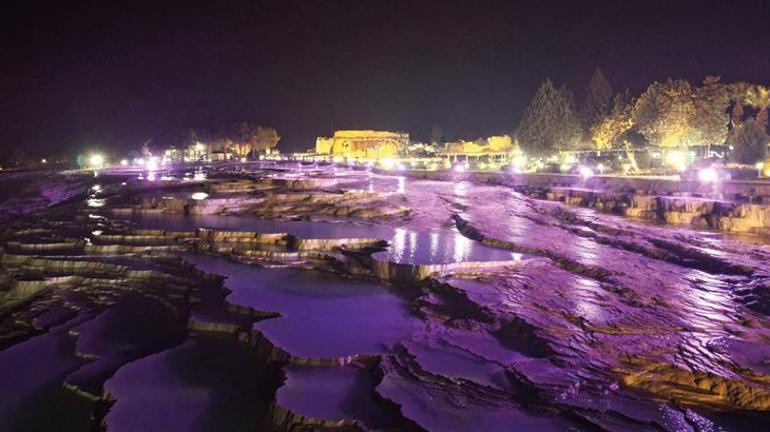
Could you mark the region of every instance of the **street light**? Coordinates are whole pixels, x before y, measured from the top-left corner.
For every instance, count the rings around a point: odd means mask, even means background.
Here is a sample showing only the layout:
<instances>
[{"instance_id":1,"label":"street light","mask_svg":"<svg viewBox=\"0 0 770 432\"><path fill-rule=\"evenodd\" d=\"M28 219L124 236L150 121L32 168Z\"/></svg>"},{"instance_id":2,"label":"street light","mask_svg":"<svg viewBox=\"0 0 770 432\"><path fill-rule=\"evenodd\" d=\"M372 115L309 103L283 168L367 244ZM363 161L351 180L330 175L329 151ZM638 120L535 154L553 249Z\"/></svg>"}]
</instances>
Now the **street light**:
<instances>
[{"instance_id":1,"label":"street light","mask_svg":"<svg viewBox=\"0 0 770 432\"><path fill-rule=\"evenodd\" d=\"M93 167L100 167L104 164L105 160L104 156L100 154L93 154L89 157L88 161L90 166Z\"/></svg>"},{"instance_id":2,"label":"street light","mask_svg":"<svg viewBox=\"0 0 770 432\"><path fill-rule=\"evenodd\" d=\"M665 159L666 163L678 171L682 172L686 170L688 164L687 155L686 153L680 150L671 150L666 153Z\"/></svg>"},{"instance_id":3,"label":"street light","mask_svg":"<svg viewBox=\"0 0 770 432\"><path fill-rule=\"evenodd\" d=\"M587 179L591 177L593 177L594 173L592 169L590 167L584 166L580 166L579 171L580 175L585 179Z\"/></svg>"},{"instance_id":4,"label":"street light","mask_svg":"<svg viewBox=\"0 0 770 432\"><path fill-rule=\"evenodd\" d=\"M709 168L705 168L698 171L698 178L701 182L706 183L713 183L717 181L719 176L717 172L714 168L710 167Z\"/></svg>"}]
</instances>

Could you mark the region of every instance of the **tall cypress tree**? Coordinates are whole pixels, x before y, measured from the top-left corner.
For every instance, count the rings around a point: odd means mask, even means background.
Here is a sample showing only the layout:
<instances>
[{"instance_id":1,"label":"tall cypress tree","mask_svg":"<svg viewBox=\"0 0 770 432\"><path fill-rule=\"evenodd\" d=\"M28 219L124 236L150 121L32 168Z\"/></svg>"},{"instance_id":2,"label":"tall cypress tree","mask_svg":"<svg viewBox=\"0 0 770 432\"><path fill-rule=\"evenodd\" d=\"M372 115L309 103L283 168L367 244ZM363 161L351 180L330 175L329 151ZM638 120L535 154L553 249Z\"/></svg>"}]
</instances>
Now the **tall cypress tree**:
<instances>
[{"instance_id":1,"label":"tall cypress tree","mask_svg":"<svg viewBox=\"0 0 770 432\"><path fill-rule=\"evenodd\" d=\"M587 86L583 103L581 110L581 123L585 131L589 130L598 123L601 119L609 114L612 109L612 98L613 92L609 83L603 74L600 68L597 67L594 72Z\"/></svg>"},{"instance_id":2,"label":"tall cypress tree","mask_svg":"<svg viewBox=\"0 0 770 432\"><path fill-rule=\"evenodd\" d=\"M546 79L537 91L531 102L524 112L517 131L517 135L523 150L531 155L548 155L558 151L568 150L574 147L581 135L581 129L574 105L574 98L571 92L563 86L559 89L555 88L550 79Z\"/></svg>"}]
</instances>

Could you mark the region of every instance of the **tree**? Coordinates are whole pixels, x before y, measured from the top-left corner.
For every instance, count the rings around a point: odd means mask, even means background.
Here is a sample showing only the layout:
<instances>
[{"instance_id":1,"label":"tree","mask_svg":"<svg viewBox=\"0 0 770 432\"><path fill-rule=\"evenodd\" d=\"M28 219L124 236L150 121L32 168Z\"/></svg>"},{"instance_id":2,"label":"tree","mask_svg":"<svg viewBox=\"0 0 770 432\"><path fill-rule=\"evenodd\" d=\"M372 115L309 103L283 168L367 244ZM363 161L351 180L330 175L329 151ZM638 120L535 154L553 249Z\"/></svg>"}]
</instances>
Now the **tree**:
<instances>
[{"instance_id":1,"label":"tree","mask_svg":"<svg viewBox=\"0 0 770 432\"><path fill-rule=\"evenodd\" d=\"M632 115L633 106L629 103L625 103L618 101L609 115L603 116L591 130L591 139L595 144L597 150L605 150L622 148L625 134L634 126Z\"/></svg>"},{"instance_id":2,"label":"tree","mask_svg":"<svg viewBox=\"0 0 770 432\"><path fill-rule=\"evenodd\" d=\"M633 135L638 135L634 129L634 123L632 115L634 103L627 89L625 92L617 95L614 99L614 105L611 113L601 118L598 122L591 130L591 139L595 143L597 150L622 149L625 151L633 171L639 171L634 151L633 140Z\"/></svg>"},{"instance_id":3,"label":"tree","mask_svg":"<svg viewBox=\"0 0 770 432\"><path fill-rule=\"evenodd\" d=\"M230 129L221 140L229 147L240 157L247 157L254 152L264 152L276 146L280 140L280 137L275 129L258 126L248 122L242 122L232 125Z\"/></svg>"},{"instance_id":4,"label":"tree","mask_svg":"<svg viewBox=\"0 0 770 432\"><path fill-rule=\"evenodd\" d=\"M758 110L755 117L758 124L766 131L768 124L768 109L770 106L770 88L760 85L756 85L751 87L747 94L746 100L749 105Z\"/></svg>"},{"instance_id":5,"label":"tree","mask_svg":"<svg viewBox=\"0 0 770 432\"><path fill-rule=\"evenodd\" d=\"M437 125L433 125L430 136L430 143L434 145L440 144L442 142L443 136L443 132L441 128Z\"/></svg>"},{"instance_id":6,"label":"tree","mask_svg":"<svg viewBox=\"0 0 770 432\"><path fill-rule=\"evenodd\" d=\"M530 105L526 108L519 125L517 133L522 147L527 153L535 155L547 155L554 152L567 150L575 147L582 134L578 117L575 112L574 99L570 91L563 86L557 90L549 79L546 80L537 91Z\"/></svg>"},{"instance_id":7,"label":"tree","mask_svg":"<svg viewBox=\"0 0 770 432\"><path fill-rule=\"evenodd\" d=\"M737 127L742 123L744 114L744 106L748 105L747 98L749 92L751 88L751 84L741 81L727 85L727 91L731 102L732 102L731 121L732 127Z\"/></svg>"},{"instance_id":8,"label":"tree","mask_svg":"<svg viewBox=\"0 0 770 432\"><path fill-rule=\"evenodd\" d=\"M152 139L147 139L142 145L141 149L141 153L143 158L150 158L152 155L149 145L152 141Z\"/></svg>"},{"instance_id":9,"label":"tree","mask_svg":"<svg viewBox=\"0 0 770 432\"><path fill-rule=\"evenodd\" d=\"M695 110L694 93L691 85L685 80L669 80L663 83L657 82L652 83L636 102L633 111L633 120L639 131L650 144L666 147L677 147L697 144L696 138L691 127L691 119Z\"/></svg>"},{"instance_id":10,"label":"tree","mask_svg":"<svg viewBox=\"0 0 770 432\"><path fill-rule=\"evenodd\" d=\"M589 130L596 125L601 119L609 114L612 108L612 88L602 73L601 69L596 68L590 80L586 89L583 105L580 114L582 125L585 131Z\"/></svg>"},{"instance_id":11,"label":"tree","mask_svg":"<svg viewBox=\"0 0 770 432\"><path fill-rule=\"evenodd\" d=\"M727 113L730 102L730 94L728 88L720 82L720 77L709 76L704 81L702 86L693 88L686 80L668 80L664 83L654 82L638 99L633 110L633 120L639 131L650 144L666 147L684 147L698 145L723 144L728 132L729 118Z\"/></svg>"},{"instance_id":12,"label":"tree","mask_svg":"<svg viewBox=\"0 0 770 432\"><path fill-rule=\"evenodd\" d=\"M703 144L723 144L727 138L729 124L728 109L731 101L727 87L720 81L720 76L709 76L704 79L702 86L695 89L694 94L694 109L693 116L690 120L690 126L693 131L693 138L696 143Z\"/></svg>"},{"instance_id":13,"label":"tree","mask_svg":"<svg viewBox=\"0 0 770 432\"><path fill-rule=\"evenodd\" d=\"M255 147L257 151L265 152L276 147L281 138L277 133L276 129L268 127L264 127L258 126L255 133Z\"/></svg>"},{"instance_id":14,"label":"tree","mask_svg":"<svg viewBox=\"0 0 770 432\"><path fill-rule=\"evenodd\" d=\"M625 90L616 94L613 99L613 110L619 108L617 107L629 106L633 107L634 99L629 89L627 87Z\"/></svg>"},{"instance_id":15,"label":"tree","mask_svg":"<svg viewBox=\"0 0 770 432\"><path fill-rule=\"evenodd\" d=\"M733 157L737 162L747 164L753 164L767 157L767 146L770 139L765 129L759 122L754 119L749 119L733 131L731 138L731 143L733 147Z\"/></svg>"},{"instance_id":16,"label":"tree","mask_svg":"<svg viewBox=\"0 0 770 432\"><path fill-rule=\"evenodd\" d=\"M247 157L255 150L255 140L256 130L255 126L248 122L240 122L232 125L230 130L223 139L223 147L230 147L237 156L242 158Z\"/></svg>"}]
</instances>

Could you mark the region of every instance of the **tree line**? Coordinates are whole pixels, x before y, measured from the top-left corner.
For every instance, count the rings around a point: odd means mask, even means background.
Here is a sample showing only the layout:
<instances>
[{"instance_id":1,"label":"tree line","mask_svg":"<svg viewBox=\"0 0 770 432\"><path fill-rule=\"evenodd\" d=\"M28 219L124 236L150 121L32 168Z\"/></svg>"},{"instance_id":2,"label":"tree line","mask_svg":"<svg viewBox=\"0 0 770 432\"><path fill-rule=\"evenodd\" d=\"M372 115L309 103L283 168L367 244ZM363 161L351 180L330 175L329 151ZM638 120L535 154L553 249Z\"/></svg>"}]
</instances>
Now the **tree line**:
<instances>
[{"instance_id":1,"label":"tree line","mask_svg":"<svg viewBox=\"0 0 770 432\"><path fill-rule=\"evenodd\" d=\"M223 127L208 129L191 129L187 131L184 142L189 145L193 145L199 142L204 142L213 148L232 152L239 157L252 157L258 154L264 154L277 146L281 138L278 134L276 129L271 127L265 127L249 122L238 122Z\"/></svg>"},{"instance_id":2,"label":"tree line","mask_svg":"<svg viewBox=\"0 0 770 432\"><path fill-rule=\"evenodd\" d=\"M549 78L544 81L525 110L517 129L517 138L523 150L532 155L548 155L563 151L584 150L630 149L645 146L674 147L725 144L733 146L733 160L743 163L752 163L767 157L768 132L768 110L770 106L770 88L745 82L723 83L719 76L707 76L699 86L684 80L669 80L651 83L641 95L633 97L628 90L616 93L598 67L590 79L581 104L577 103L574 93L563 85L557 88Z\"/></svg>"}]
</instances>

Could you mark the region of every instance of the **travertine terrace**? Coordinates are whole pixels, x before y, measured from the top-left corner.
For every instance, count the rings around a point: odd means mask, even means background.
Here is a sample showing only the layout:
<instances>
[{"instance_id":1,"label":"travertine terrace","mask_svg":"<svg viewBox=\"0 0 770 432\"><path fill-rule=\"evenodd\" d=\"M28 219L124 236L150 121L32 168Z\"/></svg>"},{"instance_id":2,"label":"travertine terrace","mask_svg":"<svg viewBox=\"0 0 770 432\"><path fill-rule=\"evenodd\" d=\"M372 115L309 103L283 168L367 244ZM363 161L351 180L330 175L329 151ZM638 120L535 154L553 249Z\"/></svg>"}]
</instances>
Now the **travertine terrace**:
<instances>
[{"instance_id":1,"label":"travertine terrace","mask_svg":"<svg viewBox=\"0 0 770 432\"><path fill-rule=\"evenodd\" d=\"M573 192L554 197L502 185L475 183L462 178L434 180L342 167L284 164L267 169L256 164L237 171L211 170L203 181L172 172L165 180L149 181L126 175L75 176L57 185L56 194L45 193L52 186L41 180L39 198L26 208L20 200L12 202L18 216L3 223L0 267L0 430L164 430L205 431L217 427L232 430L659 430L682 431L759 429L770 427L770 319L770 254L765 237L735 237L708 229L708 222L684 227L655 224L611 214L609 199ZM671 208L693 213L706 210L671 201ZM638 212L661 210L638 196Z\"/></svg>"}]
</instances>

